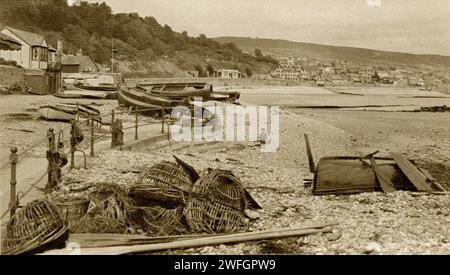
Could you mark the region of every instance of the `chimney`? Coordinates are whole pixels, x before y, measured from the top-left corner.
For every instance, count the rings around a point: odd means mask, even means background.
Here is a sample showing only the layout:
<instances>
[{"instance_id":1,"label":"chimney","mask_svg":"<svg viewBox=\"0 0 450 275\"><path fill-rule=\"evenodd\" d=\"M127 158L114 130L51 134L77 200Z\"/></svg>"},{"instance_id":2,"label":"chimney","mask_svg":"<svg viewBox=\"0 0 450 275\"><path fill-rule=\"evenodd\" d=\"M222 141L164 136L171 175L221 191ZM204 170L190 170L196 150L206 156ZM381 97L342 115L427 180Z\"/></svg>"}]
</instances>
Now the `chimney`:
<instances>
[{"instance_id":1,"label":"chimney","mask_svg":"<svg viewBox=\"0 0 450 275\"><path fill-rule=\"evenodd\" d=\"M57 44L57 52L60 54L62 54L63 50L63 45L62 40L58 39Z\"/></svg>"},{"instance_id":2,"label":"chimney","mask_svg":"<svg viewBox=\"0 0 450 275\"><path fill-rule=\"evenodd\" d=\"M83 56L83 53L81 48L77 51L76 56Z\"/></svg>"}]
</instances>

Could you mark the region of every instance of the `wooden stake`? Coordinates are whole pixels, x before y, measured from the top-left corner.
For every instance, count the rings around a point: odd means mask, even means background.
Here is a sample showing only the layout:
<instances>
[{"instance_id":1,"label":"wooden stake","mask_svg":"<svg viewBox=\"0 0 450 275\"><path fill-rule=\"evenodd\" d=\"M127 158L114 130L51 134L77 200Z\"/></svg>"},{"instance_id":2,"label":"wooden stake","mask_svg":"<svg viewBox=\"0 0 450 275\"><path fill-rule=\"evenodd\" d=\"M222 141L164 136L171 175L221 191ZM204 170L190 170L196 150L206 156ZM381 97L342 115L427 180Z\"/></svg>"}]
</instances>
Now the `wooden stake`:
<instances>
[{"instance_id":1,"label":"wooden stake","mask_svg":"<svg viewBox=\"0 0 450 275\"><path fill-rule=\"evenodd\" d=\"M304 136L306 147L307 155L309 163L310 171L311 173L315 173L316 167L315 169L315 164L313 158L313 157L310 146L309 141L307 134L304 134Z\"/></svg>"}]
</instances>

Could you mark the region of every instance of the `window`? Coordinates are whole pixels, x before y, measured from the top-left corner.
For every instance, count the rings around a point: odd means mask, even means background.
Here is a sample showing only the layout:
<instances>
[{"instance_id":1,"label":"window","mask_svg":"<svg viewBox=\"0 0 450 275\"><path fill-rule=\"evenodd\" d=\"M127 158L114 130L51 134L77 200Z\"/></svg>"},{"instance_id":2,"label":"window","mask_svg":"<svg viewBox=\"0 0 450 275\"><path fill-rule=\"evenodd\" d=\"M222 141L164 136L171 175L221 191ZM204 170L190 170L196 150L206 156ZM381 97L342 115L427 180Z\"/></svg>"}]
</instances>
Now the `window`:
<instances>
[{"instance_id":1,"label":"window","mask_svg":"<svg viewBox=\"0 0 450 275\"><path fill-rule=\"evenodd\" d=\"M40 51L40 61L47 61L48 59L48 52L47 48L42 48L41 46Z\"/></svg>"},{"instance_id":2,"label":"window","mask_svg":"<svg viewBox=\"0 0 450 275\"><path fill-rule=\"evenodd\" d=\"M38 60L39 58L39 48L37 47L33 47L32 50L32 60Z\"/></svg>"}]
</instances>

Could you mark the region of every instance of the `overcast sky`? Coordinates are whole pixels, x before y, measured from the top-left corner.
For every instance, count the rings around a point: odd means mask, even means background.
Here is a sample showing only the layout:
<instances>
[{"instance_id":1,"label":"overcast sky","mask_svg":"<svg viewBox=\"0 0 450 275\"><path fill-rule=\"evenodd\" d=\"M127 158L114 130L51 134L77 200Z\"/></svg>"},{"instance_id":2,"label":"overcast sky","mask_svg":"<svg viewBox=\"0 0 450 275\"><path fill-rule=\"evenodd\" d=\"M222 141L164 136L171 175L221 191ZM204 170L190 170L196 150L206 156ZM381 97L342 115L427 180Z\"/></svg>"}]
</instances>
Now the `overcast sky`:
<instances>
[{"instance_id":1,"label":"overcast sky","mask_svg":"<svg viewBox=\"0 0 450 275\"><path fill-rule=\"evenodd\" d=\"M142 16L153 16L162 24L169 24L176 32L185 30L191 35L196 36L204 32L208 37L225 36L237 36L286 39L294 41L347 46L406 52L450 55L450 0L444 0L101 0L95 2L105 2L112 7L114 13L125 12L137 12Z\"/></svg>"}]
</instances>

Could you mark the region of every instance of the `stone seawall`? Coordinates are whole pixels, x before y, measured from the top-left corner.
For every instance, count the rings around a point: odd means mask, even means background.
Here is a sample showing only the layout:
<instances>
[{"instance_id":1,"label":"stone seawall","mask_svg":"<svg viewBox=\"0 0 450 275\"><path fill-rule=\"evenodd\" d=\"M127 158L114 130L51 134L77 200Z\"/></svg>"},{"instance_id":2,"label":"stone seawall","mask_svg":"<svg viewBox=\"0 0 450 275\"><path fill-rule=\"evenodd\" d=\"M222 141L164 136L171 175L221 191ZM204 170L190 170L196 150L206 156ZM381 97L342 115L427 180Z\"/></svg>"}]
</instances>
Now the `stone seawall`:
<instances>
[{"instance_id":1,"label":"stone seawall","mask_svg":"<svg viewBox=\"0 0 450 275\"><path fill-rule=\"evenodd\" d=\"M18 68L9 66L4 66L0 65L0 87L10 87L17 84L21 86L23 86L24 77L24 73L23 69Z\"/></svg>"},{"instance_id":2,"label":"stone seawall","mask_svg":"<svg viewBox=\"0 0 450 275\"><path fill-rule=\"evenodd\" d=\"M202 82L206 82L211 83L214 87L229 86L293 86L302 85L302 83L290 81L282 80L264 80L248 78L226 79L228 78L125 78L124 81L126 86L133 86L137 83L170 83L185 82L189 83Z\"/></svg>"}]
</instances>

